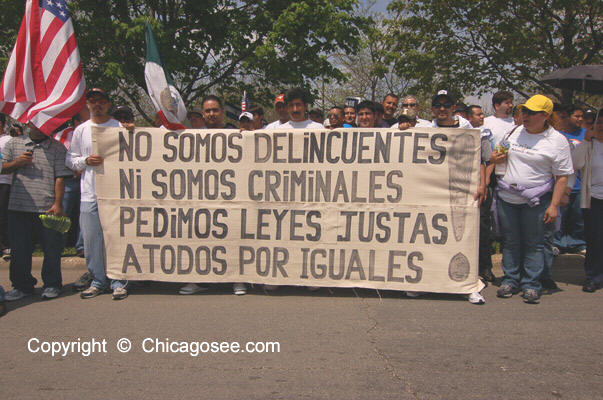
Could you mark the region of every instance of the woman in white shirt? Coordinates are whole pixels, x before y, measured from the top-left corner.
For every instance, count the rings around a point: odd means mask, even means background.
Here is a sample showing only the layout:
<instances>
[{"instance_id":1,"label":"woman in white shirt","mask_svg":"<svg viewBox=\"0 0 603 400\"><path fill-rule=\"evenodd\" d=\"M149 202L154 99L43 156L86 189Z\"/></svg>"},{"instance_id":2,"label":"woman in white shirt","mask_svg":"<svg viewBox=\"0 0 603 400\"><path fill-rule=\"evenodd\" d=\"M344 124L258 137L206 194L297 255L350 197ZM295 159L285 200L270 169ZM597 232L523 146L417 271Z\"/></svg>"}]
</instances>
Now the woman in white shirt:
<instances>
[{"instance_id":1,"label":"woman in white shirt","mask_svg":"<svg viewBox=\"0 0 603 400\"><path fill-rule=\"evenodd\" d=\"M599 111L599 118L593 130L587 131L584 140L571 152L575 170L580 170L582 175L581 198L581 206L583 213L585 228L586 249L585 270L586 279L582 290L586 292L594 292L603 286L603 121L601 117L601 111Z\"/></svg>"},{"instance_id":2,"label":"woman in white shirt","mask_svg":"<svg viewBox=\"0 0 603 400\"><path fill-rule=\"evenodd\" d=\"M549 125L548 120L553 110L553 102L543 95L536 95L520 106L523 118L523 125L516 127L504 137L500 147L491 155L491 162L497 164L506 163L505 173L498 179L497 194L497 209L498 219L504 239L503 260L503 270L505 274L502 284L496 293L500 297L507 298L521 291L526 303L537 303L542 289L540 280L544 267L544 234L548 224L553 224L558 217L558 208L566 187L568 178L573 172L569 143L562 134Z\"/></svg>"}]
</instances>

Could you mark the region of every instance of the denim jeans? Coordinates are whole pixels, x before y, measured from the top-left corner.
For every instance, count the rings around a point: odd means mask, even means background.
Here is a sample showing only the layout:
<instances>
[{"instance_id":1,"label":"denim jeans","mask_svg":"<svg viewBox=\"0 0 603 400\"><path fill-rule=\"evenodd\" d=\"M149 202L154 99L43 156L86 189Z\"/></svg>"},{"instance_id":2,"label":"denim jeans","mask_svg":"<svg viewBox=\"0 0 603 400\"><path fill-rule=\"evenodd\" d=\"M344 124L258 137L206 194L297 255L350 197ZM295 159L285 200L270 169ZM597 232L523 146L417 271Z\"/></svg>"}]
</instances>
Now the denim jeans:
<instances>
[{"instance_id":1,"label":"denim jeans","mask_svg":"<svg viewBox=\"0 0 603 400\"><path fill-rule=\"evenodd\" d=\"M584 213L586 240L587 245L586 250L585 269L586 280L592 280L598 284L603 284L603 200L597 199L591 196L591 209L583 209Z\"/></svg>"},{"instance_id":2,"label":"denim jeans","mask_svg":"<svg viewBox=\"0 0 603 400\"><path fill-rule=\"evenodd\" d=\"M491 214L492 198L493 191L489 188L487 188L487 198L480 208L480 223L479 246L479 273L492 270L492 263L491 259L492 251L492 242L491 238L492 222Z\"/></svg>"},{"instance_id":3,"label":"denim jeans","mask_svg":"<svg viewBox=\"0 0 603 400\"><path fill-rule=\"evenodd\" d=\"M64 210L65 215L72 219L73 224L71 230L65 234L66 238L71 235L71 231L75 232L76 238L75 249L79 251L84 249L83 238L79 224L79 218L78 218L80 198L80 180L78 179L70 178L65 180L65 191L62 205Z\"/></svg>"},{"instance_id":4,"label":"denim jeans","mask_svg":"<svg viewBox=\"0 0 603 400\"><path fill-rule=\"evenodd\" d=\"M110 287L113 289L126 286L128 281L110 280L106 275L104 244L102 229L98 212L97 202L81 202L80 207L80 220L81 228L84 239L85 256L88 269L93 276L92 286L104 289Z\"/></svg>"},{"instance_id":5,"label":"denim jeans","mask_svg":"<svg viewBox=\"0 0 603 400\"><path fill-rule=\"evenodd\" d=\"M580 204L581 196L579 192L577 193L571 193L569 197L569 204L561 208L561 230L555 233L554 246L558 248L562 252L574 252L584 249L586 245L584 227L584 220Z\"/></svg>"},{"instance_id":6,"label":"denim jeans","mask_svg":"<svg viewBox=\"0 0 603 400\"><path fill-rule=\"evenodd\" d=\"M554 236L555 232L551 229L545 229L544 244L544 265L543 274L541 279L552 279L552 266L554 259L553 249L554 241Z\"/></svg>"},{"instance_id":7,"label":"denim jeans","mask_svg":"<svg viewBox=\"0 0 603 400\"><path fill-rule=\"evenodd\" d=\"M37 281L31 274L33 246L33 235L35 229L39 234L44 254L42 269L42 277L44 288L51 287L62 288L62 278L60 265L63 246L63 234L57 231L46 228L41 224L38 213L34 213L9 210L8 216L9 230L9 237L11 246L10 279L13 287L27 293L32 293Z\"/></svg>"},{"instance_id":8,"label":"denim jeans","mask_svg":"<svg viewBox=\"0 0 603 400\"><path fill-rule=\"evenodd\" d=\"M514 204L506 202L499 197L497 206L500 224L505 243L502 262L503 270L505 274L502 284L523 290L533 289L540 293L541 289L540 279L544 270L544 239L546 226L543 220L545 211L549 207L552 197L550 192L541 197L539 206L531 207L527 204Z\"/></svg>"}]
</instances>

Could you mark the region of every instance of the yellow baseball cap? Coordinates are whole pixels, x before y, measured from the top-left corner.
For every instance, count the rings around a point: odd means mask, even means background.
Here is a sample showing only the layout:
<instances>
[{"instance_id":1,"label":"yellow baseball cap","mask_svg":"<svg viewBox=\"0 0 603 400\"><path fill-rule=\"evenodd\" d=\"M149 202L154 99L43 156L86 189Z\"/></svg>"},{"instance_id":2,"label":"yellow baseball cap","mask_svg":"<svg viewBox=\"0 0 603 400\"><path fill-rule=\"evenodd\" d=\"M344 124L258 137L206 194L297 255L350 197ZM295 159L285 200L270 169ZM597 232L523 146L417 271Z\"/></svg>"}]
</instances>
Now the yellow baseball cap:
<instances>
[{"instance_id":1,"label":"yellow baseball cap","mask_svg":"<svg viewBox=\"0 0 603 400\"><path fill-rule=\"evenodd\" d=\"M550 115L553 111L553 102L547 97L543 95L538 94L533 96L527 100L524 104L519 105L519 108L525 107L532 111L539 112L545 112Z\"/></svg>"}]
</instances>

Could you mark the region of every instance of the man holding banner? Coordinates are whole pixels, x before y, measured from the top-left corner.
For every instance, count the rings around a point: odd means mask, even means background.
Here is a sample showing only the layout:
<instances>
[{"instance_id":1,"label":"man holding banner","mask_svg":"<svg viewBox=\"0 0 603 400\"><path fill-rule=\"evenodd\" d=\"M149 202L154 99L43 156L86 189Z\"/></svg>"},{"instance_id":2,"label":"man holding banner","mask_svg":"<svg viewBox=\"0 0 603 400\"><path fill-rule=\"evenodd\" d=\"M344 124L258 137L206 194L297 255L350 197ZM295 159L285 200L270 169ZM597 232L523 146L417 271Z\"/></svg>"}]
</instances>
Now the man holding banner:
<instances>
[{"instance_id":1,"label":"man holding banner","mask_svg":"<svg viewBox=\"0 0 603 400\"><path fill-rule=\"evenodd\" d=\"M172 131L151 129L144 130L106 129L95 134L99 154L105 157L102 169L97 171L98 202L107 248L107 274L111 279L207 283L245 282L258 284L327 287L349 287L465 294L477 293L484 287L477 274L478 213L473 197L479 182L479 132L462 129L414 129L402 132L383 129L361 128L335 130L282 128L278 131Z\"/></svg>"},{"instance_id":2,"label":"man holding banner","mask_svg":"<svg viewBox=\"0 0 603 400\"><path fill-rule=\"evenodd\" d=\"M113 290L113 300L120 300L127 297L126 281L116 280L109 280L106 275L103 233L99 217L95 178L95 172L97 168L103 165L103 157L93 153L92 132L92 127L101 127L105 128L121 126L119 122L111 117L109 113L112 104L106 92L99 88L92 88L86 95L86 103L90 113L90 119L77 127L74 132L70 148L66 158L66 165L74 171L82 171L81 180L81 190L80 223L84 241L86 264L93 277L91 287L81 292L81 298L86 299L98 296L110 288Z\"/></svg>"}]
</instances>

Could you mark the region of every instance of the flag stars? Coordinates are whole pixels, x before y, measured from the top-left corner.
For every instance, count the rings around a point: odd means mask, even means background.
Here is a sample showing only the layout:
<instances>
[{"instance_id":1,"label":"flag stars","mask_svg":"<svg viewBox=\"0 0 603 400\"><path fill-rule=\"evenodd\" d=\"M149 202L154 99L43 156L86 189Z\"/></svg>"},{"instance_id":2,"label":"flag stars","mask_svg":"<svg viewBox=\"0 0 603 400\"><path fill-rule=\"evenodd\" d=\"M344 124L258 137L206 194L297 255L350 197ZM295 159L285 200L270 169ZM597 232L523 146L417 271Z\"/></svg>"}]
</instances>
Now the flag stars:
<instances>
[{"instance_id":1,"label":"flag stars","mask_svg":"<svg viewBox=\"0 0 603 400\"><path fill-rule=\"evenodd\" d=\"M60 15L64 17L66 17L66 13L64 11L60 11Z\"/></svg>"},{"instance_id":2,"label":"flag stars","mask_svg":"<svg viewBox=\"0 0 603 400\"><path fill-rule=\"evenodd\" d=\"M57 8L62 9L63 7L63 5L59 2L57 2L56 5Z\"/></svg>"},{"instance_id":3,"label":"flag stars","mask_svg":"<svg viewBox=\"0 0 603 400\"><path fill-rule=\"evenodd\" d=\"M48 0L47 3L48 6L52 6L55 4L50 0Z\"/></svg>"}]
</instances>

